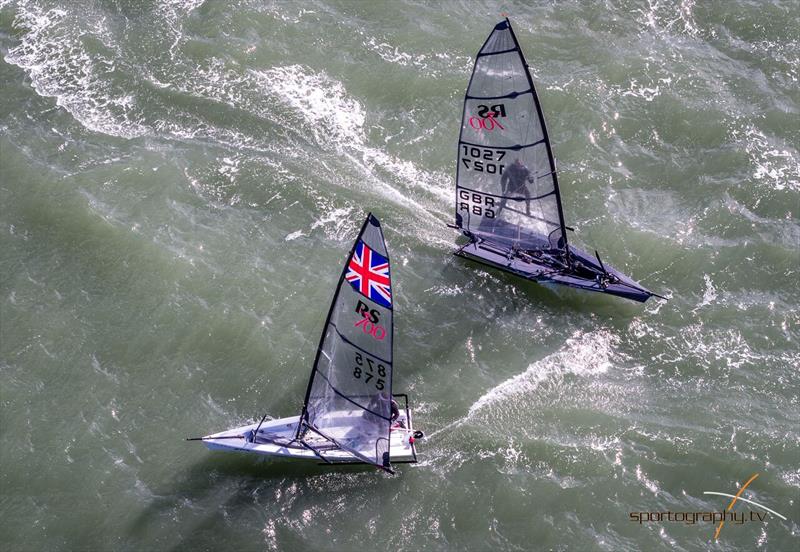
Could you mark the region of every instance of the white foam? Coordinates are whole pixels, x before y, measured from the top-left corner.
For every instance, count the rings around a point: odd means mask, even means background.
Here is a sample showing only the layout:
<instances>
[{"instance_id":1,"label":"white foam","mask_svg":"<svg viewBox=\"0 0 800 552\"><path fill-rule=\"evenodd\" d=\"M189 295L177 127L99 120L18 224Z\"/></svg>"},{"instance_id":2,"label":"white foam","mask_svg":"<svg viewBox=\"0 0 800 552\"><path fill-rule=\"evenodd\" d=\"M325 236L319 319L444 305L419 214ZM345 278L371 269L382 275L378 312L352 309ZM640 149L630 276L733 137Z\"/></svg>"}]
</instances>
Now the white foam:
<instances>
[{"instance_id":1,"label":"white foam","mask_svg":"<svg viewBox=\"0 0 800 552\"><path fill-rule=\"evenodd\" d=\"M770 138L752 124L748 124L741 128L735 128L730 131L731 138L743 146L750 159L753 168L752 177L757 180L770 184L776 190L789 189L795 191L800 191L800 156L794 148L776 138Z\"/></svg>"},{"instance_id":2,"label":"white foam","mask_svg":"<svg viewBox=\"0 0 800 552\"><path fill-rule=\"evenodd\" d=\"M452 191L450 175L422 170L411 161L396 157L368 143L367 113L361 102L349 95L342 84L325 73L299 65L280 66L260 71L241 68L235 62L212 59L184 74L146 74L142 77L161 88L173 88L188 95L223 102L233 108L243 110L285 127L291 137L310 138L325 150L339 154L360 176L356 178L343 174L340 167L326 167L324 160L317 164L327 171L326 177L345 187L359 186L361 190L377 194L406 208L426 223L415 225L427 241L451 243L442 236L441 219L449 219ZM6 60L24 69L38 94L52 97L80 123L90 130L124 138L155 135L187 141L210 139L223 146L274 154L274 141L211 125L185 114L149 122L136 95L115 82L112 74L122 56L103 15L85 14L92 24L91 37L103 43L104 48L88 50L84 43L86 22L80 15L64 9L46 10L25 5L16 16L15 28L27 30L21 34L20 44L8 52ZM169 35L175 35L174 51L181 39L182 18L202 4L199 0L174 0L159 5ZM220 174L233 184L238 167L223 165ZM281 153L302 159L309 154L300 146Z\"/></svg>"},{"instance_id":3,"label":"white foam","mask_svg":"<svg viewBox=\"0 0 800 552\"><path fill-rule=\"evenodd\" d=\"M530 365L526 371L499 384L480 397L469 409L467 416L468 418L498 402L507 400L513 397L535 391L544 380L569 374L590 376L606 372L610 368L614 345L618 342L619 338L605 329L586 333L577 332L567 339L563 348L555 353Z\"/></svg>"},{"instance_id":4,"label":"white foam","mask_svg":"<svg viewBox=\"0 0 800 552\"><path fill-rule=\"evenodd\" d=\"M365 48L375 53L385 62L406 67L413 67L420 70L424 70L429 78L435 78L444 73L450 74L460 72L468 74L471 70L473 61L472 57L461 55L450 55L444 52L436 52L429 54L415 54L406 52L397 47L390 44L384 40L365 35L362 30L358 32L365 37L362 44Z\"/></svg>"},{"instance_id":5,"label":"white foam","mask_svg":"<svg viewBox=\"0 0 800 552\"><path fill-rule=\"evenodd\" d=\"M87 12L76 15L59 8L46 9L25 3L21 5L13 24L16 30L26 30L20 37L20 44L10 49L5 57L6 61L26 71L33 87L39 95L56 98L56 104L70 112L74 118L90 130L127 138L143 135L148 131L141 123L141 110L133 97L117 89L111 79L117 60L115 54L95 51L90 52L86 45L86 37L96 39L108 50L113 50L113 38L108 29L105 17Z\"/></svg>"},{"instance_id":6,"label":"white foam","mask_svg":"<svg viewBox=\"0 0 800 552\"><path fill-rule=\"evenodd\" d=\"M662 91L661 87L664 85L669 85L671 82L671 78L666 77L664 78L659 78L649 86L648 85L640 84L634 77L631 81L627 89L618 89L618 92L623 96L629 96L641 98L649 102L661 95Z\"/></svg>"},{"instance_id":7,"label":"white foam","mask_svg":"<svg viewBox=\"0 0 800 552\"><path fill-rule=\"evenodd\" d=\"M650 29L658 34L684 34L691 37L698 37L699 29L693 15L694 0L682 0L677 7L674 1L647 0L647 9L637 9L632 11L640 13L639 21L643 26Z\"/></svg>"},{"instance_id":8,"label":"white foam","mask_svg":"<svg viewBox=\"0 0 800 552\"><path fill-rule=\"evenodd\" d=\"M353 206L349 205L344 207L338 207L330 208L326 211L312 223L311 230L322 228L326 236L331 239L342 240L348 239L357 229L356 224L351 223L351 215L360 217L363 214Z\"/></svg>"},{"instance_id":9,"label":"white foam","mask_svg":"<svg viewBox=\"0 0 800 552\"><path fill-rule=\"evenodd\" d=\"M300 65L278 66L264 71L249 70L249 73L254 76L262 87L277 96L298 115L305 119L306 126L313 134L317 142L324 145L334 143L351 143L358 145L364 144L364 130L365 114L362 106L358 101L349 97L341 83L331 78L323 72L316 73ZM286 124L291 124L288 118Z\"/></svg>"},{"instance_id":10,"label":"white foam","mask_svg":"<svg viewBox=\"0 0 800 552\"><path fill-rule=\"evenodd\" d=\"M648 477L646 473L642 470L641 465L637 465L635 472L637 480L641 482L649 491L655 495L660 491L659 487L657 483L654 479Z\"/></svg>"},{"instance_id":11,"label":"white foam","mask_svg":"<svg viewBox=\"0 0 800 552\"><path fill-rule=\"evenodd\" d=\"M203 4L206 0L164 0L157 4L156 8L161 15L161 19L166 23L174 37L174 40L169 50L172 59L175 59L177 49L184 37L180 21L181 17L189 13Z\"/></svg>"},{"instance_id":12,"label":"white foam","mask_svg":"<svg viewBox=\"0 0 800 552\"><path fill-rule=\"evenodd\" d=\"M783 472L780 477L787 485L800 489L800 468L796 468L794 469L790 469Z\"/></svg>"},{"instance_id":13,"label":"white foam","mask_svg":"<svg viewBox=\"0 0 800 552\"><path fill-rule=\"evenodd\" d=\"M287 241L292 241L306 235L302 230L298 230L298 231L293 232L285 236L284 240Z\"/></svg>"},{"instance_id":14,"label":"white foam","mask_svg":"<svg viewBox=\"0 0 800 552\"><path fill-rule=\"evenodd\" d=\"M465 290L461 287L457 285L446 285L442 284L440 285L436 285L423 291L426 293L431 292L435 295L449 297L456 297L460 295L464 294Z\"/></svg>"},{"instance_id":15,"label":"white foam","mask_svg":"<svg viewBox=\"0 0 800 552\"><path fill-rule=\"evenodd\" d=\"M42 96L55 98L56 104L71 114L78 122L89 130L123 138L130 138L161 133L178 139L215 138L225 145L239 147L252 145L253 139L225 129L217 129L194 121L191 126L167 120L148 121L141 100L114 77L118 66L123 64L125 56L104 15L90 10L72 10L71 4L65 4L66 8L45 9L27 2L20 2L13 24L16 31L21 31L18 45L10 49L5 57L6 61L23 69L28 75L35 91ZM244 102L244 96L234 94L241 82L235 75L221 70L220 63L213 60L207 68L199 67L188 77L170 74L158 77L147 72L147 66L141 68L143 78L159 88L175 88L189 94L216 99L233 105L237 101ZM172 58L176 60L176 48L183 39L182 20L188 13L203 4L203 0L168 0L154 6L161 16L158 20L167 28L158 29L158 36L175 37L170 50ZM92 46L93 41L100 43L102 47Z\"/></svg>"},{"instance_id":16,"label":"white foam","mask_svg":"<svg viewBox=\"0 0 800 552\"><path fill-rule=\"evenodd\" d=\"M427 220L430 225L426 238L432 241L443 241L431 228L440 226L440 218L435 217L434 212L447 219L450 215L449 206L452 196L450 177L441 173L433 173L419 169L413 162L397 158L367 143L366 110L359 101L349 95L342 84L323 72L316 72L302 65L277 66L265 71L248 71L257 79L259 86L278 98L288 110L283 117L284 124L294 131L307 131L323 149L334 152L348 159L366 178L357 182L367 189L409 209L417 216Z\"/></svg>"},{"instance_id":17,"label":"white foam","mask_svg":"<svg viewBox=\"0 0 800 552\"><path fill-rule=\"evenodd\" d=\"M704 274L705 288L702 300L692 312L694 313L699 309L705 306L712 304L717 298L717 291L713 284L711 278L708 274Z\"/></svg>"},{"instance_id":18,"label":"white foam","mask_svg":"<svg viewBox=\"0 0 800 552\"><path fill-rule=\"evenodd\" d=\"M295 4L287 2L281 2L274 5L262 5L260 2L256 4L260 10L270 15L275 18L280 20L285 23L296 24L300 22L304 17L308 16L315 15L315 11L299 7L299 4ZM289 13L293 9L297 9L296 13Z\"/></svg>"}]
</instances>

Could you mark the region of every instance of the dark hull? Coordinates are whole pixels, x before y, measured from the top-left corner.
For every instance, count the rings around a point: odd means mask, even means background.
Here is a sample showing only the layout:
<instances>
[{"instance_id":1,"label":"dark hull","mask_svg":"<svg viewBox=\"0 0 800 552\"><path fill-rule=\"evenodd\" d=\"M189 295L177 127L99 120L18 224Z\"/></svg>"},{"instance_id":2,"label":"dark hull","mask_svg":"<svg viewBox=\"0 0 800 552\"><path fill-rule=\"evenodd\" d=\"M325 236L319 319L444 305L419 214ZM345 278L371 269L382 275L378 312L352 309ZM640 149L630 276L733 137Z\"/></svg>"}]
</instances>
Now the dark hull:
<instances>
[{"instance_id":1,"label":"dark hull","mask_svg":"<svg viewBox=\"0 0 800 552\"><path fill-rule=\"evenodd\" d=\"M612 295L640 302L644 302L654 294L627 276L606 264L605 269L609 275L615 277L617 281L602 285L595 277L585 277L575 271L559 270L545 260L539 260L531 257L523 258L516 256L509 258L508 251L501 247L496 247L486 242L473 242L456 251L457 255L491 266L529 280L541 283L554 283L579 289ZM570 253L573 258L592 270L602 272L602 269L596 258L570 245Z\"/></svg>"}]
</instances>

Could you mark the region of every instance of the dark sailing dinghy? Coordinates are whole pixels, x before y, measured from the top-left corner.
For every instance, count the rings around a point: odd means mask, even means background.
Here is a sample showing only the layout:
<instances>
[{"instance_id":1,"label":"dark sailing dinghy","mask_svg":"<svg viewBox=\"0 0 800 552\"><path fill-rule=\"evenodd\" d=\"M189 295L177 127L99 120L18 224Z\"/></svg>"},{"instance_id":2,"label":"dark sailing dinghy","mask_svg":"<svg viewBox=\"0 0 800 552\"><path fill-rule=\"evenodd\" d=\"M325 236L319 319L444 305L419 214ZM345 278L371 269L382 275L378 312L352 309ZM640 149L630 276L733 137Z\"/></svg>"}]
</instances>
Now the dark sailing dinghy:
<instances>
[{"instance_id":1,"label":"dark sailing dinghy","mask_svg":"<svg viewBox=\"0 0 800 552\"><path fill-rule=\"evenodd\" d=\"M342 271L317 351L301 414L293 417L261 422L194 439L203 441L209 449L249 452L269 456L322 461L329 464L356 463L370 464L394 474L391 463L416 463L415 438L422 438L422 433L413 429L411 412L406 394L392 395L393 355L393 300L388 254L379 220L370 214L364 224ZM395 399L403 400L401 408Z\"/></svg>"},{"instance_id":2,"label":"dark sailing dinghy","mask_svg":"<svg viewBox=\"0 0 800 552\"><path fill-rule=\"evenodd\" d=\"M566 232L572 229L565 225L554 160L540 104L524 57L510 24L507 19L497 24L478 54L465 98L458 148L456 194L456 226L471 240L456 253L536 282L561 284L580 289L610 294L642 302L655 295L625 275L602 262L598 254L591 255L569 245Z\"/></svg>"}]
</instances>

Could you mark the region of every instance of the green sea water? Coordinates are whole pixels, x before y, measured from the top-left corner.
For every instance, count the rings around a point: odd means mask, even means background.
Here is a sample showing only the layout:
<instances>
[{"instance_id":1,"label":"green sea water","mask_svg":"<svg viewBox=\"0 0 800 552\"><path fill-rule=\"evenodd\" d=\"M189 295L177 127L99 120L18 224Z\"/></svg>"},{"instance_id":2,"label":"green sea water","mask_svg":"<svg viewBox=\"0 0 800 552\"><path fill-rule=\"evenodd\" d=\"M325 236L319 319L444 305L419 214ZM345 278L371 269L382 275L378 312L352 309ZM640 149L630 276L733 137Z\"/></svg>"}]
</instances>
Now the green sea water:
<instances>
[{"instance_id":1,"label":"green sea water","mask_svg":"<svg viewBox=\"0 0 800 552\"><path fill-rule=\"evenodd\" d=\"M191 0L0 0L0 550L143 550L579 550L796 550L800 544L800 116L800 5L795 1L478 1L294 2ZM456 148L463 98L474 56L502 12L508 13L530 64L553 141L570 239L669 299L638 303L531 284L451 255L458 238L452 229ZM299 411L322 325L342 264L367 210L381 218L393 264L395 315L395 390L409 392L417 426L429 435L419 443L420 464L399 467L396 477L363 468L330 469L209 451L186 438ZM726 522L715 541L716 522L668 519L668 513L721 512L735 494L756 473L742 496L787 518L739 501L731 511L749 519Z\"/></svg>"}]
</instances>

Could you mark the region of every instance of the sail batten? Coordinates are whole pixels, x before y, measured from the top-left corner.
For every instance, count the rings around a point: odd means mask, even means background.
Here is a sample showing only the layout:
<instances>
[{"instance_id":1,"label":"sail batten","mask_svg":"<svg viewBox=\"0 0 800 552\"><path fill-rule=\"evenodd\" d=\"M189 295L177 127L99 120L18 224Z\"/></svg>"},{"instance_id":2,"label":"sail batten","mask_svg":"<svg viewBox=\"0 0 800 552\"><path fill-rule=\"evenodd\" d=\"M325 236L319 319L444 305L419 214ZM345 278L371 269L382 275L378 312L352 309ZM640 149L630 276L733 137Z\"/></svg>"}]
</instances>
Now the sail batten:
<instances>
[{"instance_id":1,"label":"sail batten","mask_svg":"<svg viewBox=\"0 0 800 552\"><path fill-rule=\"evenodd\" d=\"M517 47L511 49L494 52L479 53L476 57L480 57L497 55L502 54L514 52L518 51Z\"/></svg>"},{"instance_id":2,"label":"sail batten","mask_svg":"<svg viewBox=\"0 0 800 552\"><path fill-rule=\"evenodd\" d=\"M305 431L311 431L324 437L361 460L388 470L392 390L392 376L393 304L389 258L379 221L370 214L361 229L341 274L322 334L311 375L296 437L302 439Z\"/></svg>"},{"instance_id":3,"label":"sail batten","mask_svg":"<svg viewBox=\"0 0 800 552\"><path fill-rule=\"evenodd\" d=\"M483 100L489 100L500 99L515 98L522 95L528 94L532 94L532 90L527 90L522 91L518 92L516 91L504 95L498 96L477 96L469 95L465 96L466 99Z\"/></svg>"},{"instance_id":4,"label":"sail batten","mask_svg":"<svg viewBox=\"0 0 800 552\"><path fill-rule=\"evenodd\" d=\"M511 249L559 251L568 255L568 246L555 164L537 94L523 54L508 19L497 24L476 56L472 75L465 95L458 149L456 195L456 224L473 239L491 236L499 246Z\"/></svg>"},{"instance_id":5,"label":"sail batten","mask_svg":"<svg viewBox=\"0 0 800 552\"><path fill-rule=\"evenodd\" d=\"M516 144L512 146L492 146L493 149L499 149L518 150L529 147L544 143L544 138L535 142L523 145L519 144ZM460 144L471 146L476 146L480 147L483 144L472 143L464 141L461 141Z\"/></svg>"},{"instance_id":6,"label":"sail batten","mask_svg":"<svg viewBox=\"0 0 800 552\"><path fill-rule=\"evenodd\" d=\"M336 331L339 337L344 341L358 350L367 354L371 354L350 341L339 331L335 324L330 324ZM372 356L383 362L388 364L392 364L392 361L385 360L374 354Z\"/></svg>"}]
</instances>

